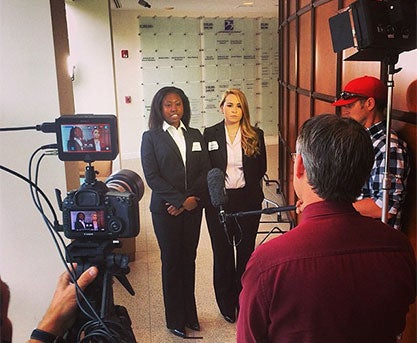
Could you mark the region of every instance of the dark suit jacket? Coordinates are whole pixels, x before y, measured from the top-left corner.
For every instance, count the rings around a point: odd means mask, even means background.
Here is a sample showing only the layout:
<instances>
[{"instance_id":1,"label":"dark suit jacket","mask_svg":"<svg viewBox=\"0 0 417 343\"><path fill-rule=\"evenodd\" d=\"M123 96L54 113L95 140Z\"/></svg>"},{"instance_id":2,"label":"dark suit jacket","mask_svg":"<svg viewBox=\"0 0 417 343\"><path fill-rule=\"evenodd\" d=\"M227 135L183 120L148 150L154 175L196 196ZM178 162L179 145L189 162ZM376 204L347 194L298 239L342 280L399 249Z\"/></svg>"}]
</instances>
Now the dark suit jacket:
<instances>
[{"instance_id":1,"label":"dark suit jacket","mask_svg":"<svg viewBox=\"0 0 417 343\"><path fill-rule=\"evenodd\" d=\"M89 141L88 139L85 145L84 150L96 151L96 147L95 144L94 139L90 139ZM100 151L105 151L105 145L100 140Z\"/></svg>"},{"instance_id":2,"label":"dark suit jacket","mask_svg":"<svg viewBox=\"0 0 417 343\"><path fill-rule=\"evenodd\" d=\"M201 198L202 202L208 201L207 180L206 182L207 173L210 168L208 153L202 134L199 130L192 128L188 128L184 133L186 144L186 167L185 167L179 150L175 142L168 132L163 131L162 127L144 132L142 139L141 151L142 165L146 181L152 190L150 208L151 212L166 213L167 208L166 203L172 204L179 209L187 197L193 195Z\"/></svg>"},{"instance_id":3,"label":"dark suit jacket","mask_svg":"<svg viewBox=\"0 0 417 343\"><path fill-rule=\"evenodd\" d=\"M264 197L262 189L262 179L266 171L266 153L263 130L255 127L260 143L260 154L253 157L246 156L242 150L243 158L243 169L246 185L249 190L251 195L253 195L253 200L257 203L262 202ZM204 129L204 138L208 147L209 154L212 168L220 168L224 173L226 172L227 162L226 132L225 130L224 121Z\"/></svg>"},{"instance_id":4,"label":"dark suit jacket","mask_svg":"<svg viewBox=\"0 0 417 343\"><path fill-rule=\"evenodd\" d=\"M84 230L86 228L86 224L82 225L84 224L80 221L76 221L75 224L75 230Z\"/></svg>"},{"instance_id":5,"label":"dark suit jacket","mask_svg":"<svg viewBox=\"0 0 417 343\"><path fill-rule=\"evenodd\" d=\"M68 140L67 145L67 150L70 151L81 151L82 149L81 145L76 141L74 140Z\"/></svg>"}]
</instances>

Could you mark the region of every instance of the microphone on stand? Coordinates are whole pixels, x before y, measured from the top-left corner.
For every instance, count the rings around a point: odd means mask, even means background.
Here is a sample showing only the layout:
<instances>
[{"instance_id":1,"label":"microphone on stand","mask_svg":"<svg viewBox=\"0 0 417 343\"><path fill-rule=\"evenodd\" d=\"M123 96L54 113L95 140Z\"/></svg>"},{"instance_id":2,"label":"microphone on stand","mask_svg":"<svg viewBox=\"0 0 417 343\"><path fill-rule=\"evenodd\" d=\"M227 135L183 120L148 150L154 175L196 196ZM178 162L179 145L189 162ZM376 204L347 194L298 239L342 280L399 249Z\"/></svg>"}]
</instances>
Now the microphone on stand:
<instances>
[{"instance_id":1,"label":"microphone on stand","mask_svg":"<svg viewBox=\"0 0 417 343\"><path fill-rule=\"evenodd\" d=\"M213 168L208 172L207 177L208 188L211 200L212 205L219 210L218 214L220 222L223 226L226 235L231 245L237 245L241 242L235 244L230 242L229 234L227 229L226 220L228 218L233 218L237 219L245 216L277 213L296 210L296 206L294 205L266 208L260 210L246 211L244 212L226 213L223 207L227 202L227 196L225 186L225 176L222 170L218 168Z\"/></svg>"},{"instance_id":2,"label":"microphone on stand","mask_svg":"<svg viewBox=\"0 0 417 343\"><path fill-rule=\"evenodd\" d=\"M219 219L224 228L227 235L226 218L227 216L223 207L227 202L227 196L225 188L225 176L222 170L218 168L214 168L209 171L207 175L207 179L208 187L212 205L219 209Z\"/></svg>"}]
</instances>

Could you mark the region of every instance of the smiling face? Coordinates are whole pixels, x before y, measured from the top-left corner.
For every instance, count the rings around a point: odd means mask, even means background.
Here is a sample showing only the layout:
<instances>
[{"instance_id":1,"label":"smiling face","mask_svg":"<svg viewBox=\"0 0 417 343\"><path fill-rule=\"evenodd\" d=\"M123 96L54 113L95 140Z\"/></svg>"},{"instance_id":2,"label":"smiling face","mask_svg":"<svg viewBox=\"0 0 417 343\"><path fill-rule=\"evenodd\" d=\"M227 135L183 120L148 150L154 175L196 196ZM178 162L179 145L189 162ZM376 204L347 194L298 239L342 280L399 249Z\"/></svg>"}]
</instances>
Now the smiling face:
<instances>
[{"instance_id":1,"label":"smiling face","mask_svg":"<svg viewBox=\"0 0 417 343\"><path fill-rule=\"evenodd\" d=\"M241 120L243 115L242 108L241 104L237 96L233 94L229 94L225 99L224 103L221 107L221 109L225 117L225 121L226 125L237 124L235 123L240 123Z\"/></svg>"},{"instance_id":2,"label":"smiling face","mask_svg":"<svg viewBox=\"0 0 417 343\"><path fill-rule=\"evenodd\" d=\"M169 93L163 98L162 105L162 112L164 120L169 124L177 128L179 127L181 119L183 116L184 110L183 103L180 96L175 93Z\"/></svg>"}]
</instances>

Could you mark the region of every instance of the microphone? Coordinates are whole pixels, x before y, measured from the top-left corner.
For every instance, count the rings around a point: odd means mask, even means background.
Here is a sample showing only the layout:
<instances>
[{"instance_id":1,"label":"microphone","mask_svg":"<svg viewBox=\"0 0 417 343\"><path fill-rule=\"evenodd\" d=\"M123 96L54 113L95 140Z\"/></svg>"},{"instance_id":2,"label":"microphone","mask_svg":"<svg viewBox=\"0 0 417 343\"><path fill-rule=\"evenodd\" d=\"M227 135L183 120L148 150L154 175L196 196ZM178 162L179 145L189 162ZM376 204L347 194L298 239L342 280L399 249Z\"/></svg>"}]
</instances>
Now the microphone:
<instances>
[{"instance_id":1,"label":"microphone","mask_svg":"<svg viewBox=\"0 0 417 343\"><path fill-rule=\"evenodd\" d=\"M208 171L207 178L208 187L212 205L217 208L219 208L219 218L221 223L225 226L226 220L226 214L223 207L227 202L227 197L225 187L225 176L223 172L218 168L214 168Z\"/></svg>"}]
</instances>

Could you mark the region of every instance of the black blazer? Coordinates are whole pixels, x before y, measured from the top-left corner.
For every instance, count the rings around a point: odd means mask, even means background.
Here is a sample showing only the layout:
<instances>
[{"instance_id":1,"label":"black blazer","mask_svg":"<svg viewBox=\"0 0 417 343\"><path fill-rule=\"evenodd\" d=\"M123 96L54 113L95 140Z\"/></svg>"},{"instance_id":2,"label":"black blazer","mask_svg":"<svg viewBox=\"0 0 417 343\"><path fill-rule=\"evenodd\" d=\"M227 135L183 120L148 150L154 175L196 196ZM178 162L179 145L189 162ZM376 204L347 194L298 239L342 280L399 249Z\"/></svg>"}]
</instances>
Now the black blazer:
<instances>
[{"instance_id":1,"label":"black blazer","mask_svg":"<svg viewBox=\"0 0 417 343\"><path fill-rule=\"evenodd\" d=\"M70 151L81 151L82 149L82 147L77 141L73 140L68 140L67 145L67 150Z\"/></svg>"},{"instance_id":2,"label":"black blazer","mask_svg":"<svg viewBox=\"0 0 417 343\"><path fill-rule=\"evenodd\" d=\"M264 140L264 134L262 130L258 128L255 128L257 134L259 138L260 146L260 154L252 157L246 156L242 150L243 158L243 169L246 185L250 192L253 196L256 203L262 202L264 198L262 187L262 180L267 168L265 143ZM225 174L227 165L226 130L223 121L205 129L204 132L204 136L208 149L212 168L220 168Z\"/></svg>"},{"instance_id":3,"label":"black blazer","mask_svg":"<svg viewBox=\"0 0 417 343\"><path fill-rule=\"evenodd\" d=\"M184 133L186 144L186 167L185 167L179 150L175 142L169 133L161 128L145 131L142 137L141 153L142 165L146 181L152 190L150 209L152 212L167 213L167 208L166 203L172 204L179 209L187 197L192 195L200 198L203 203L209 199L206 178L210 165L207 149L202 135L199 130L192 128L188 128Z\"/></svg>"}]
</instances>

